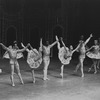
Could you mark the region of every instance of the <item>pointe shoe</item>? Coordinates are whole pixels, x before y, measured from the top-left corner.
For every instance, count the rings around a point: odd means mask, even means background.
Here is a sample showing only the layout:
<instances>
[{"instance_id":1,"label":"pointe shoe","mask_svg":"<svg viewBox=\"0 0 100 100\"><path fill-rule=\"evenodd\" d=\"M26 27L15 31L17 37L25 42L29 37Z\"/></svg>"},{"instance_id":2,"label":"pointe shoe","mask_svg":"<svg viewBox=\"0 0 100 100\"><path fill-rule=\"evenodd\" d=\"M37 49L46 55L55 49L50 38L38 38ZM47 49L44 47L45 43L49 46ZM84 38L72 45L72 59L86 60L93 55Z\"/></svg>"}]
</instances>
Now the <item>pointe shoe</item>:
<instances>
[{"instance_id":1,"label":"pointe shoe","mask_svg":"<svg viewBox=\"0 0 100 100\"><path fill-rule=\"evenodd\" d=\"M60 74L63 79L63 74L61 72Z\"/></svg>"},{"instance_id":2,"label":"pointe shoe","mask_svg":"<svg viewBox=\"0 0 100 100\"><path fill-rule=\"evenodd\" d=\"M98 72L96 71L93 73L96 74Z\"/></svg>"},{"instance_id":3,"label":"pointe shoe","mask_svg":"<svg viewBox=\"0 0 100 100\"><path fill-rule=\"evenodd\" d=\"M24 85L24 82L21 82L22 85Z\"/></svg>"},{"instance_id":4,"label":"pointe shoe","mask_svg":"<svg viewBox=\"0 0 100 100\"><path fill-rule=\"evenodd\" d=\"M91 70L91 68L89 68L88 72L92 71Z\"/></svg>"},{"instance_id":5,"label":"pointe shoe","mask_svg":"<svg viewBox=\"0 0 100 100\"><path fill-rule=\"evenodd\" d=\"M48 78L43 78L43 80L51 80Z\"/></svg>"},{"instance_id":6,"label":"pointe shoe","mask_svg":"<svg viewBox=\"0 0 100 100\"><path fill-rule=\"evenodd\" d=\"M84 73L81 77L83 78L84 77Z\"/></svg>"},{"instance_id":7,"label":"pointe shoe","mask_svg":"<svg viewBox=\"0 0 100 100\"><path fill-rule=\"evenodd\" d=\"M15 85L16 84L12 84L13 88Z\"/></svg>"},{"instance_id":8,"label":"pointe shoe","mask_svg":"<svg viewBox=\"0 0 100 100\"><path fill-rule=\"evenodd\" d=\"M37 82L35 81L37 80L33 80L33 83Z\"/></svg>"}]
</instances>

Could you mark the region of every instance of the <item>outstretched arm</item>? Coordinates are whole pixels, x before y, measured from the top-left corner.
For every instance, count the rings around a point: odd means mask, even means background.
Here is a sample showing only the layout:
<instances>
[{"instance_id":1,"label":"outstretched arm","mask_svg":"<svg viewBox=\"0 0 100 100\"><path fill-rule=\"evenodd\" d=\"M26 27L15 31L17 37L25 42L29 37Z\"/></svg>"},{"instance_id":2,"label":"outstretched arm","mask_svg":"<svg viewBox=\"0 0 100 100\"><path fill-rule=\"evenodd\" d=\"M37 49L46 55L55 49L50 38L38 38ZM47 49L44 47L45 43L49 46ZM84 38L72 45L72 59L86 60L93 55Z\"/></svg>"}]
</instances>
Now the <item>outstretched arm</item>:
<instances>
[{"instance_id":1,"label":"outstretched arm","mask_svg":"<svg viewBox=\"0 0 100 100\"><path fill-rule=\"evenodd\" d=\"M43 46L42 48L43 45L42 42L42 37L40 40L40 44L39 51L42 51Z\"/></svg>"},{"instance_id":2,"label":"outstretched arm","mask_svg":"<svg viewBox=\"0 0 100 100\"><path fill-rule=\"evenodd\" d=\"M28 42L27 46L22 49L17 50L17 52L24 52L30 45Z\"/></svg>"},{"instance_id":3,"label":"outstretched arm","mask_svg":"<svg viewBox=\"0 0 100 100\"><path fill-rule=\"evenodd\" d=\"M89 48L86 52L90 51L93 47L94 49L94 46L93 46Z\"/></svg>"},{"instance_id":4,"label":"outstretched arm","mask_svg":"<svg viewBox=\"0 0 100 100\"><path fill-rule=\"evenodd\" d=\"M57 42L57 46L59 50L61 47L60 48L60 44L61 43ZM56 35L56 41L58 41L58 37Z\"/></svg>"},{"instance_id":5,"label":"outstretched arm","mask_svg":"<svg viewBox=\"0 0 100 100\"><path fill-rule=\"evenodd\" d=\"M90 40L92 36L93 37L91 33L90 36L85 42L85 46Z\"/></svg>"},{"instance_id":6,"label":"outstretched arm","mask_svg":"<svg viewBox=\"0 0 100 100\"><path fill-rule=\"evenodd\" d=\"M25 47L23 43L22 42L21 45L24 49ZM26 51L29 52L29 49L27 47Z\"/></svg>"},{"instance_id":7,"label":"outstretched arm","mask_svg":"<svg viewBox=\"0 0 100 100\"><path fill-rule=\"evenodd\" d=\"M4 44L0 43L0 44L3 48L4 49L8 51L8 49Z\"/></svg>"},{"instance_id":8,"label":"outstretched arm","mask_svg":"<svg viewBox=\"0 0 100 100\"><path fill-rule=\"evenodd\" d=\"M80 44L71 52L73 53L79 49L80 45Z\"/></svg>"},{"instance_id":9,"label":"outstretched arm","mask_svg":"<svg viewBox=\"0 0 100 100\"><path fill-rule=\"evenodd\" d=\"M51 48L59 41L57 40L55 42L48 46ZM56 38L57 39L57 35Z\"/></svg>"}]
</instances>

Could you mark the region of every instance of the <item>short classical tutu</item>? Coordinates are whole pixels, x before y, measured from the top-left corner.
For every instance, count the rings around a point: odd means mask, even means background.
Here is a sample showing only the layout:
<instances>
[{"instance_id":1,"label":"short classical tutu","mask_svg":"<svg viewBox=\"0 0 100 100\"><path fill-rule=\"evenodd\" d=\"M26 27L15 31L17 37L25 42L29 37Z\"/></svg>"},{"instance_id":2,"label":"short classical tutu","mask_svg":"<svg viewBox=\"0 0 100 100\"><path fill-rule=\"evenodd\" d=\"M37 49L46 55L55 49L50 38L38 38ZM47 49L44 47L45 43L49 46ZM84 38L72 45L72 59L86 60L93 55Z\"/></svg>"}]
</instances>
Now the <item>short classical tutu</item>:
<instances>
[{"instance_id":1,"label":"short classical tutu","mask_svg":"<svg viewBox=\"0 0 100 100\"><path fill-rule=\"evenodd\" d=\"M31 49L28 53L27 60L27 62L31 68L38 68L42 62L42 58L39 53L36 49L33 50L37 53L34 53ZM38 52L38 56L37 54Z\"/></svg>"},{"instance_id":2,"label":"short classical tutu","mask_svg":"<svg viewBox=\"0 0 100 100\"><path fill-rule=\"evenodd\" d=\"M89 58L94 59L100 59L100 52L96 53L91 52L87 52L86 54Z\"/></svg>"},{"instance_id":3,"label":"short classical tutu","mask_svg":"<svg viewBox=\"0 0 100 100\"><path fill-rule=\"evenodd\" d=\"M6 51L3 56L3 58L10 59L9 56L8 52ZM21 53L17 53L17 59L19 59L23 57L23 54Z\"/></svg>"},{"instance_id":4,"label":"short classical tutu","mask_svg":"<svg viewBox=\"0 0 100 100\"><path fill-rule=\"evenodd\" d=\"M59 52L58 56L62 64L69 64L70 63L71 57L70 58L69 53L66 52L64 47L62 47L59 51ZM66 48L69 50L67 47Z\"/></svg>"}]
</instances>

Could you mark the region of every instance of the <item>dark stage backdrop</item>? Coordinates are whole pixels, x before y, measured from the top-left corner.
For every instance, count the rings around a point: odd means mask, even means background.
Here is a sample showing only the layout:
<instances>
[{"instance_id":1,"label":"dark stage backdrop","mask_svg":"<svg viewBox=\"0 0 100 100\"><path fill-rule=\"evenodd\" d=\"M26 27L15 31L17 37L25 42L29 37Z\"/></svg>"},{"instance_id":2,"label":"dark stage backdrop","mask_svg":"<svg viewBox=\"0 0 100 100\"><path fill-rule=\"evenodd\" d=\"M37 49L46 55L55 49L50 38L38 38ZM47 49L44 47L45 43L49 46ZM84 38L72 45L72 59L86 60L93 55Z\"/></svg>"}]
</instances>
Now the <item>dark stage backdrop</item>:
<instances>
[{"instance_id":1,"label":"dark stage backdrop","mask_svg":"<svg viewBox=\"0 0 100 100\"><path fill-rule=\"evenodd\" d=\"M0 42L1 42L8 46L13 43L14 39L18 41L18 46L21 48L20 42L22 42L26 45L29 41L32 45L32 46L38 49L40 39L42 36L44 45L45 43L48 39L51 44L54 40L55 42L55 35L58 35L58 37L63 37L65 43L68 47L71 43L75 48L77 46L80 35L84 35L86 40L86 38L88 38L90 33L93 33L94 37L89 43L88 45L90 46L93 44L93 40L96 39L98 39L100 36L99 31L100 33L100 11L99 13L100 5L100 1L98 0L0 0ZM52 51L52 56L57 56L57 50L56 45ZM2 56L4 52L4 51L0 46L0 55Z\"/></svg>"}]
</instances>

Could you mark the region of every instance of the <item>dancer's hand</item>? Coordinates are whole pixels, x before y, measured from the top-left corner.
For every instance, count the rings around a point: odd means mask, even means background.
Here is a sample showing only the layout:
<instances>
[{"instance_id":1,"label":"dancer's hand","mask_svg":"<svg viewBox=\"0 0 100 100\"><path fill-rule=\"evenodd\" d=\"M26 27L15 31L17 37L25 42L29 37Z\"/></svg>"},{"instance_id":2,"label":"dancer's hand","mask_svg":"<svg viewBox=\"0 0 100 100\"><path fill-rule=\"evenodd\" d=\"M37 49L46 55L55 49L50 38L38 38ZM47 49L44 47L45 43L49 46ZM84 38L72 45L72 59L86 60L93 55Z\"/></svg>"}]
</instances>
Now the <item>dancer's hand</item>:
<instances>
[{"instance_id":1,"label":"dancer's hand","mask_svg":"<svg viewBox=\"0 0 100 100\"><path fill-rule=\"evenodd\" d=\"M90 37L93 37L92 33L91 35L90 33Z\"/></svg>"},{"instance_id":2,"label":"dancer's hand","mask_svg":"<svg viewBox=\"0 0 100 100\"><path fill-rule=\"evenodd\" d=\"M63 41L63 39L64 38L60 37L61 41Z\"/></svg>"},{"instance_id":3,"label":"dancer's hand","mask_svg":"<svg viewBox=\"0 0 100 100\"><path fill-rule=\"evenodd\" d=\"M21 43L21 46L24 47L24 45L25 44Z\"/></svg>"},{"instance_id":4,"label":"dancer's hand","mask_svg":"<svg viewBox=\"0 0 100 100\"><path fill-rule=\"evenodd\" d=\"M56 35L56 41L59 41L58 37Z\"/></svg>"}]
</instances>

